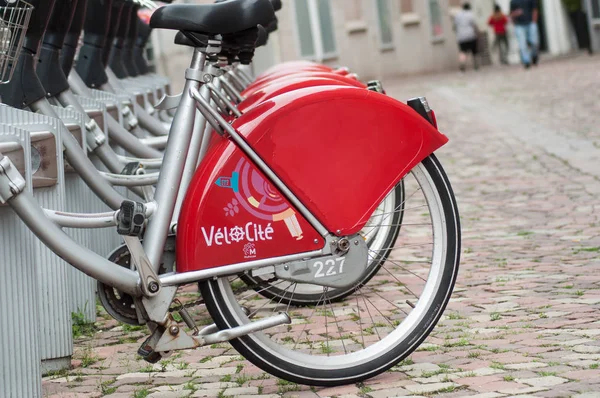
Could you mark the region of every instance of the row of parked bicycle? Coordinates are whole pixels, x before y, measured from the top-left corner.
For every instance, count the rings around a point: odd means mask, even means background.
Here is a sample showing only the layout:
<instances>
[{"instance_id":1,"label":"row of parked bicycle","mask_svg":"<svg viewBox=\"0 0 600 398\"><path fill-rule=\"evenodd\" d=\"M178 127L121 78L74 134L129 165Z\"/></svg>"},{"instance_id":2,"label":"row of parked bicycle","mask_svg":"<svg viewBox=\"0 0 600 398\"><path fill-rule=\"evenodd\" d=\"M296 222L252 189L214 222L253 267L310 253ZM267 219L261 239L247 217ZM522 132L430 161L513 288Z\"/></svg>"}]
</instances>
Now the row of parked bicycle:
<instances>
[{"instance_id":1,"label":"row of parked bicycle","mask_svg":"<svg viewBox=\"0 0 600 398\"><path fill-rule=\"evenodd\" d=\"M423 96L404 103L387 96L380 81L363 83L350 71L306 61L279 64L253 78L251 63L255 52L277 29L281 0L228 0L202 5L178 4L158 6L149 0L41 0L6 2L0 8L5 39L0 57L2 113L0 140L0 203L7 203L40 241L65 261L98 281L97 293L107 313L123 323L148 326L149 335L137 352L152 363L174 351L229 341L250 362L280 378L309 385L336 385L362 381L392 367L420 346L440 318L452 292L459 265L460 225L456 202L448 179L434 152L449 140L438 131L436 117ZM103 212L85 213L75 204L62 209L43 208L30 189L36 174L56 166L56 175L63 173L61 154L65 163L105 205ZM183 93L171 93L169 79L151 72L143 52L153 29L178 30L174 43L192 48ZM36 118L43 121L79 121L81 129L56 128L57 157L36 149L26 156L9 144ZM119 235L121 244L106 258L76 242L75 229L103 229ZM182 286L198 284L198 299L180 295ZM107 113L90 112L92 105L106 109ZM138 16L151 10L149 24ZM56 177L45 184L59 184L65 180Z\"/></svg>"}]
</instances>

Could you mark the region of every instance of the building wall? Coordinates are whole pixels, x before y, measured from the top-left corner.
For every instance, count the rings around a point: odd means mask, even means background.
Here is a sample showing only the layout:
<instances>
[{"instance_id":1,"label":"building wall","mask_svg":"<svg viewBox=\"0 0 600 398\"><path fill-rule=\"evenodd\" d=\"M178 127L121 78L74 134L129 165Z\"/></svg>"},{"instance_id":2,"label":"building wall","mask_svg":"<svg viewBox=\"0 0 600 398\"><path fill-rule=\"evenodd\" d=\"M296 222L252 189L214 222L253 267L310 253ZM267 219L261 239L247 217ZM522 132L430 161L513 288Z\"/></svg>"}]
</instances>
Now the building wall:
<instances>
[{"instance_id":1,"label":"building wall","mask_svg":"<svg viewBox=\"0 0 600 398\"><path fill-rule=\"evenodd\" d=\"M337 50L335 56L317 60L333 66L347 66L363 80L378 79L410 74L456 69L458 51L451 17L462 7L463 0L440 0L442 36L433 38L429 0L385 0L388 7L393 44L383 49L380 43L380 28L376 0L330 0L332 23ZM279 30L272 34L266 47L258 49L254 64L256 74L277 63L301 59L299 35L295 11L295 2L308 0L283 0L283 9L278 13ZM191 58L191 49L173 44L176 31L161 31L152 35L158 70L172 79L174 92L183 86L183 74ZM575 49L572 30L561 0L540 0L544 4L546 29L549 53L553 55L567 54ZM487 22L495 3L499 4L504 12L508 14L510 0L470 0L481 31L487 30L491 46L494 36ZM519 58L513 30L509 25L510 61L518 64ZM595 46L600 51L600 19L596 19L591 24ZM188 3L211 3L213 0L187 0ZM599 0L584 0L590 4ZM310 25L310 20L301 22Z\"/></svg>"},{"instance_id":2,"label":"building wall","mask_svg":"<svg viewBox=\"0 0 600 398\"><path fill-rule=\"evenodd\" d=\"M393 37L392 46L381 48L376 0L331 0L331 15L337 50L336 57L317 60L333 66L347 66L363 79L380 78L415 73L437 71L457 67L457 49L447 0L439 0L442 13L443 36L438 38L432 36L428 1L412 0L413 12L401 12L401 1L387 0ZM279 21L279 30L273 34L277 38L269 43L270 50L261 52L257 58L257 72L263 70L265 66L277 62L296 60L301 58L298 28L293 0L288 0L278 15Z\"/></svg>"}]
</instances>

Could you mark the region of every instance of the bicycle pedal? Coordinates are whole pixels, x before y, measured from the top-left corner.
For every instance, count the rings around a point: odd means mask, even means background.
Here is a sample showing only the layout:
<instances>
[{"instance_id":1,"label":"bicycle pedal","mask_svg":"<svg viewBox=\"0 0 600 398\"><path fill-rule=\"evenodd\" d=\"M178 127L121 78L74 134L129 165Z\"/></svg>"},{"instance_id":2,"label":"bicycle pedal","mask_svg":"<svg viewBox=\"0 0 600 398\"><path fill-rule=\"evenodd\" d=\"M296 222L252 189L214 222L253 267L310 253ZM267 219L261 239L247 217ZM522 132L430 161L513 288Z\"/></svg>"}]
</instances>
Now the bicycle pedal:
<instances>
[{"instance_id":1,"label":"bicycle pedal","mask_svg":"<svg viewBox=\"0 0 600 398\"><path fill-rule=\"evenodd\" d=\"M125 165L120 174L123 175L136 175L137 171L141 166L141 163L138 161L133 161L135 162L130 162Z\"/></svg>"},{"instance_id":2,"label":"bicycle pedal","mask_svg":"<svg viewBox=\"0 0 600 398\"><path fill-rule=\"evenodd\" d=\"M162 359L162 355L158 352L154 351L149 342L152 338L152 335L146 339L138 349L137 353L147 362L153 364L158 362Z\"/></svg>"}]
</instances>

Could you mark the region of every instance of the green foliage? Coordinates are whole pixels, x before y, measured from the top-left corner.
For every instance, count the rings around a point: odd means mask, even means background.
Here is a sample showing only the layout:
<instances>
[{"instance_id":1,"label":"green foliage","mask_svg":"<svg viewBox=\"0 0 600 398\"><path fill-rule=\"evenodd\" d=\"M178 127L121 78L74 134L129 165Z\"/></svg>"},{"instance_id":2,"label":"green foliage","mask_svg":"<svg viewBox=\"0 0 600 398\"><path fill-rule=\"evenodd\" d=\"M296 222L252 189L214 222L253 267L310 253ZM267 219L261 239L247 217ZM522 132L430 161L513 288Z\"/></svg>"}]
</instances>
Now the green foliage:
<instances>
[{"instance_id":1,"label":"green foliage","mask_svg":"<svg viewBox=\"0 0 600 398\"><path fill-rule=\"evenodd\" d=\"M139 390L135 390L133 393L132 398L146 398L150 393L150 391L149 390L144 388L144 389Z\"/></svg>"},{"instance_id":2,"label":"green foliage","mask_svg":"<svg viewBox=\"0 0 600 398\"><path fill-rule=\"evenodd\" d=\"M74 339L84 336L92 336L97 330L94 323L86 321L84 313L80 311L71 313L72 323L72 334Z\"/></svg>"},{"instance_id":3,"label":"green foliage","mask_svg":"<svg viewBox=\"0 0 600 398\"><path fill-rule=\"evenodd\" d=\"M500 313L495 312L490 315L490 320L492 321L496 321L501 319L502 318Z\"/></svg>"}]
</instances>

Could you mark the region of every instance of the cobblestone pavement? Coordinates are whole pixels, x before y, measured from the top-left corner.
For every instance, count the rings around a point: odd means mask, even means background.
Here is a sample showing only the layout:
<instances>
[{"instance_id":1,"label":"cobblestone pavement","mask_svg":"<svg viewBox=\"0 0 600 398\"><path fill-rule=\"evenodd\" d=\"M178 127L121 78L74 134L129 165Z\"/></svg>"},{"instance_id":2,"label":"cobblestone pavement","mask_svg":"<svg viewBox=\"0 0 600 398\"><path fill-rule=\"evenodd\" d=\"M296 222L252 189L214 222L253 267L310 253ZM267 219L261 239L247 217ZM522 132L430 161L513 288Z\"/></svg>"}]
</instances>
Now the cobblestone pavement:
<instances>
[{"instance_id":1,"label":"cobblestone pavement","mask_svg":"<svg viewBox=\"0 0 600 398\"><path fill-rule=\"evenodd\" d=\"M399 99L426 93L437 114L440 127L452 142L438 153L457 194L463 224L463 248L461 269L452 301L434 332L416 352L393 370L361 384L328 389L299 386L275 379L248 363L226 344L182 353L151 367L135 356L135 352L146 331L126 330L113 321L101 320L99 333L78 339L71 372L44 378L43 387L46 397L199 397L210 396L389 397L394 396L487 397L600 397L600 191L600 131L594 117L600 114L599 85L600 58L582 56L572 59L547 62L528 72L517 67L487 69L479 73L431 75L386 83L389 93Z\"/></svg>"}]
</instances>

